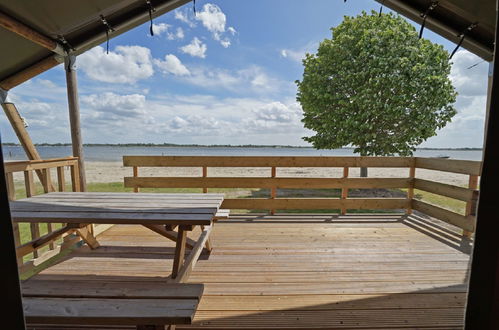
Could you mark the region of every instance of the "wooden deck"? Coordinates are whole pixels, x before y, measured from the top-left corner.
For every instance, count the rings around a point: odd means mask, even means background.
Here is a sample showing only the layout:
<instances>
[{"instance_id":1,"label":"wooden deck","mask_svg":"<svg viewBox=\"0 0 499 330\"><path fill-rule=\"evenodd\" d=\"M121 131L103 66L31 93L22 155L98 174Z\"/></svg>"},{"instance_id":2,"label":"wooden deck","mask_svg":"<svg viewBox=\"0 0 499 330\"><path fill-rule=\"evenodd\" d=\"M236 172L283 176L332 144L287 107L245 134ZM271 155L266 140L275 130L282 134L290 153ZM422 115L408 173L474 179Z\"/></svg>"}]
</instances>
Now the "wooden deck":
<instances>
[{"instance_id":1,"label":"wooden deck","mask_svg":"<svg viewBox=\"0 0 499 330\"><path fill-rule=\"evenodd\" d=\"M214 249L210 256L202 256L188 281L205 283L205 291L193 325L177 327L184 329L357 329L462 329L469 256L469 241L463 239L459 231L455 232L439 221L432 221L417 215L352 215L282 214L272 215L231 215L230 220L219 221L213 229L212 238ZM145 281L164 281L172 266L174 243L142 227L120 225L112 228L100 236L101 247L92 251L85 247L78 249L61 262L37 275L38 279L58 279L69 281L75 279L121 281L141 279Z\"/></svg>"}]
</instances>

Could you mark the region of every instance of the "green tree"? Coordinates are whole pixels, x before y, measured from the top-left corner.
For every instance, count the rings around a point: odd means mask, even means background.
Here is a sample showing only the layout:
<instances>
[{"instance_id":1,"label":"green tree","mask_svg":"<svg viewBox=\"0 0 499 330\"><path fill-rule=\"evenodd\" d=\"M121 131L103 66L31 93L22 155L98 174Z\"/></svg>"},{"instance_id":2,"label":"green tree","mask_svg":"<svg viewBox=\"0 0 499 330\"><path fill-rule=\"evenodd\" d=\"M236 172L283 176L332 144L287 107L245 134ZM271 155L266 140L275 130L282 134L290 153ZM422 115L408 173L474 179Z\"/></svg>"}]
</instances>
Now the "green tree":
<instances>
[{"instance_id":1,"label":"green tree","mask_svg":"<svg viewBox=\"0 0 499 330\"><path fill-rule=\"evenodd\" d=\"M356 153L365 156L411 155L416 147L446 125L457 112L453 106L457 94L449 78L451 66L448 53L443 47L423 38L419 40L416 28L397 14L364 13L355 17L345 17L342 23L332 29L332 38L322 41L316 54L307 54L303 61L304 69L302 81L296 81L298 88L297 98L304 111L304 127L315 131L316 135L302 138L320 149L330 149L353 146Z\"/></svg>"}]
</instances>

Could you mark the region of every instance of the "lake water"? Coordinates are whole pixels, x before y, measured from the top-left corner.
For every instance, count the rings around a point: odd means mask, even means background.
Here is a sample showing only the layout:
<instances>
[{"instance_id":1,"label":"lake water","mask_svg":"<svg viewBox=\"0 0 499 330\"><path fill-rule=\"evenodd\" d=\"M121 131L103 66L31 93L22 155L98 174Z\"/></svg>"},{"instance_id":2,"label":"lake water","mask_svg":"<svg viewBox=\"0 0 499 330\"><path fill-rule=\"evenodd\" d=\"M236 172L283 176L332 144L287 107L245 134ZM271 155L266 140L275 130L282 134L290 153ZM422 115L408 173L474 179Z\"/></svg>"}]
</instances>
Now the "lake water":
<instances>
[{"instance_id":1,"label":"lake water","mask_svg":"<svg viewBox=\"0 0 499 330\"><path fill-rule=\"evenodd\" d=\"M132 155L199 156L351 156L355 155L352 149L319 150L312 148L267 147L260 147L256 148L246 147L129 147L107 146L86 146L84 149L84 156L87 161L121 161L123 155ZM482 156L482 150L417 150L414 156L425 157L431 157L448 156L453 159L477 160L481 160ZM65 157L72 154L70 146L38 146L37 149L43 159ZM26 159L26 155L21 146L3 146L3 151L5 160L22 160Z\"/></svg>"}]
</instances>

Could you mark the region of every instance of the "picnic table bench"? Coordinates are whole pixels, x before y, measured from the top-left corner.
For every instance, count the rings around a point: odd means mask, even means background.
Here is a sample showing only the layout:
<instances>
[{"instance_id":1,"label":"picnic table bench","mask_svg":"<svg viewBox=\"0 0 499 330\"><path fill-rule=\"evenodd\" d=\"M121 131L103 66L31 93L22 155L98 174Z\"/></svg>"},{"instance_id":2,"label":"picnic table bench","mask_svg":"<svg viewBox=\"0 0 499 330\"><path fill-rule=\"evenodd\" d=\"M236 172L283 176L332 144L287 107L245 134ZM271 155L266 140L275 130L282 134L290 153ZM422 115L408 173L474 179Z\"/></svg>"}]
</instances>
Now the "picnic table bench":
<instances>
[{"instance_id":1,"label":"picnic table bench","mask_svg":"<svg viewBox=\"0 0 499 330\"><path fill-rule=\"evenodd\" d=\"M222 194L95 193L81 192L59 192L36 196L11 202L12 219L16 222L41 223L65 223L62 228L29 244L44 244L62 233L76 231L91 248L96 250L100 245L87 224L108 224L141 225L148 228L161 235L176 242L172 271L168 281L156 282L123 281L107 283L93 279L86 281L44 281L32 279L23 283L23 303L28 324L136 325L138 329L163 329L165 325L186 324L191 323L203 290L202 284L184 284L204 248L211 250L210 235L214 219L223 200ZM201 227L201 233L196 241L187 237L187 232L192 231L196 225ZM185 259L186 246L192 249ZM30 246L21 246L17 249L26 249Z\"/></svg>"},{"instance_id":2,"label":"picnic table bench","mask_svg":"<svg viewBox=\"0 0 499 330\"><path fill-rule=\"evenodd\" d=\"M62 281L30 279L22 283L23 303L26 320L30 326L45 325L93 325L97 326L114 325L129 325L136 326L138 330L147 329L164 329L166 325L191 324L204 288L203 284L197 284L129 281L125 282L85 281L80 280L72 281Z\"/></svg>"}]
</instances>

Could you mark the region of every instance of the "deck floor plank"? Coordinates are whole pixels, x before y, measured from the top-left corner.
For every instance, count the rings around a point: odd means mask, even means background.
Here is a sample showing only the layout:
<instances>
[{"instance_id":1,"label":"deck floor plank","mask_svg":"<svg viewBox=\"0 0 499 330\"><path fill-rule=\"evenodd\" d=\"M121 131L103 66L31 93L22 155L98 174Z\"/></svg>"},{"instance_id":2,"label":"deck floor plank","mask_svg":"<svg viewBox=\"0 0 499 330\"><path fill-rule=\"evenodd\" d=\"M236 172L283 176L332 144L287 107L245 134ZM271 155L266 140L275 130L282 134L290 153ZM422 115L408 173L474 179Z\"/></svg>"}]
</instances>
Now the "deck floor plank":
<instances>
[{"instance_id":1,"label":"deck floor plank","mask_svg":"<svg viewBox=\"0 0 499 330\"><path fill-rule=\"evenodd\" d=\"M445 224L417 216L384 215L376 214L338 216L310 214L279 214L271 216L251 215L231 215L229 219L215 224L211 237L214 248L210 256L202 255L190 277L189 282L205 284L204 294L192 325L177 327L184 329L407 329L462 329L469 259L469 242L462 240L458 232ZM174 243L144 228L122 225L113 227L98 238L102 247L93 251L83 246L55 265L35 276L39 279L79 280L136 281L164 281L173 262ZM188 234L193 238L200 234L198 230Z\"/></svg>"}]
</instances>

